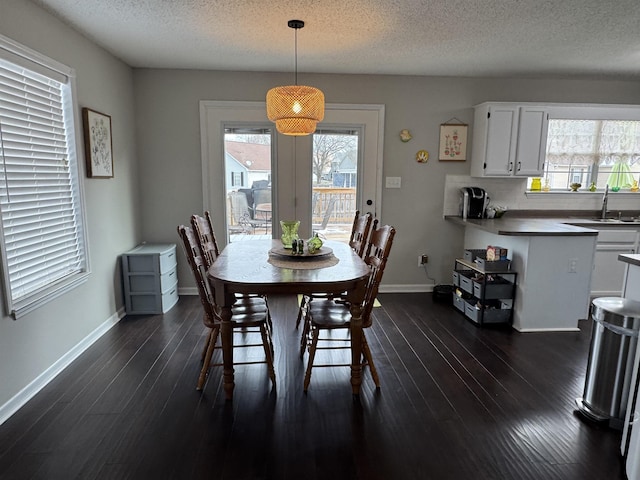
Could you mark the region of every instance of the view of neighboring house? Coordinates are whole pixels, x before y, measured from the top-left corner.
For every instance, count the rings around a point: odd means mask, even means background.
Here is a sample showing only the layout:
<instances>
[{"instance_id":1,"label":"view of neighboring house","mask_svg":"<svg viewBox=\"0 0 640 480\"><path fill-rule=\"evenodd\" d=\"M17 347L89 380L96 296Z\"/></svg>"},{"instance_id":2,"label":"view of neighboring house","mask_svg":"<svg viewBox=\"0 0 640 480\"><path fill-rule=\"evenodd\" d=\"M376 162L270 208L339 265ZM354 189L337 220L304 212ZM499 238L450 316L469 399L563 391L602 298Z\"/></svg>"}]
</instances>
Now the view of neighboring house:
<instances>
[{"instance_id":1,"label":"view of neighboring house","mask_svg":"<svg viewBox=\"0 0 640 480\"><path fill-rule=\"evenodd\" d=\"M255 181L271 181L271 149L270 145L231 141L227 140L225 143L225 166L226 178L225 180L227 192L243 188L251 188Z\"/></svg>"},{"instance_id":2,"label":"view of neighboring house","mask_svg":"<svg viewBox=\"0 0 640 480\"><path fill-rule=\"evenodd\" d=\"M349 151L338 153L332 162L331 179L331 183L333 187L341 187L345 188L356 187L357 171L357 150L349 150Z\"/></svg>"}]
</instances>

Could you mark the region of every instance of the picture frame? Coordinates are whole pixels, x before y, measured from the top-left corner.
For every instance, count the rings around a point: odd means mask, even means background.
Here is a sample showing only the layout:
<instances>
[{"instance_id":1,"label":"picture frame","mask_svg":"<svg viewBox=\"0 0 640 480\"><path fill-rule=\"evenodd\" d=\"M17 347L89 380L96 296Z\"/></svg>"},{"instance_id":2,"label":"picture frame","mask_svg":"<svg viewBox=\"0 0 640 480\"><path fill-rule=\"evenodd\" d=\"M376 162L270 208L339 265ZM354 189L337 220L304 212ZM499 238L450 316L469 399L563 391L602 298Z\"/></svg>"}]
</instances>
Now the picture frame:
<instances>
[{"instance_id":1,"label":"picture frame","mask_svg":"<svg viewBox=\"0 0 640 480\"><path fill-rule=\"evenodd\" d=\"M439 161L465 161L467 148L468 125L460 123L458 124L452 124L446 123L440 125L439 156Z\"/></svg>"},{"instance_id":2,"label":"picture frame","mask_svg":"<svg viewBox=\"0 0 640 480\"><path fill-rule=\"evenodd\" d=\"M82 109L87 175L90 178L114 178L112 144L111 116L107 115L88 108Z\"/></svg>"}]
</instances>

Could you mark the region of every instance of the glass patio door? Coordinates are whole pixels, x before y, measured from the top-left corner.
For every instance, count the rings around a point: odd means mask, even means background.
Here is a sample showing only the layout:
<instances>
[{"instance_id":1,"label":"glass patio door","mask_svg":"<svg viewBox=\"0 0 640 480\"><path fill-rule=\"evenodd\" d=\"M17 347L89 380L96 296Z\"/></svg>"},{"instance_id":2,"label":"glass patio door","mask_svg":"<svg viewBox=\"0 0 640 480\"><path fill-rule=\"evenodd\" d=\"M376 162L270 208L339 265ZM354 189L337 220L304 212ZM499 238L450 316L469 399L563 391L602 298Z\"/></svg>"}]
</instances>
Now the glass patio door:
<instances>
[{"instance_id":1,"label":"glass patio door","mask_svg":"<svg viewBox=\"0 0 640 480\"><path fill-rule=\"evenodd\" d=\"M273 226L272 169L272 130L258 127L234 127L226 126L224 136L224 184L226 203L226 221L228 241L233 241L271 238Z\"/></svg>"},{"instance_id":2,"label":"glass patio door","mask_svg":"<svg viewBox=\"0 0 640 480\"><path fill-rule=\"evenodd\" d=\"M327 129L323 128L316 131L313 137L313 141L311 181L312 185L311 200L312 231L327 239L337 240L348 242L355 212L358 208L357 192L361 154L359 147L359 140L361 136L361 129L345 128Z\"/></svg>"}]
</instances>

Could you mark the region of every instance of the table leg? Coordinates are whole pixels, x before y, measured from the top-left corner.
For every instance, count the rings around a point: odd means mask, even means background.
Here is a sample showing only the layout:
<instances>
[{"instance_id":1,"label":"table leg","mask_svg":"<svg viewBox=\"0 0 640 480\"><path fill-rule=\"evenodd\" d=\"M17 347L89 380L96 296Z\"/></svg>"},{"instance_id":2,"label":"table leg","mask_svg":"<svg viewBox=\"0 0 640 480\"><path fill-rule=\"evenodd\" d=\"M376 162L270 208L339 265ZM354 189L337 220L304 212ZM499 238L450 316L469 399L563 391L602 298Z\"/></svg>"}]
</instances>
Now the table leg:
<instances>
[{"instance_id":1,"label":"table leg","mask_svg":"<svg viewBox=\"0 0 640 480\"><path fill-rule=\"evenodd\" d=\"M230 321L232 314L231 307L226 306L221 308L220 317L221 315L221 326L220 330L223 358L223 386L227 400L233 399L234 381L233 354L233 329Z\"/></svg>"},{"instance_id":2,"label":"table leg","mask_svg":"<svg viewBox=\"0 0 640 480\"><path fill-rule=\"evenodd\" d=\"M351 304L350 311L352 316L351 323L351 365L351 377L352 393L359 396L362 380L363 331L362 322L362 309L360 304Z\"/></svg>"}]
</instances>

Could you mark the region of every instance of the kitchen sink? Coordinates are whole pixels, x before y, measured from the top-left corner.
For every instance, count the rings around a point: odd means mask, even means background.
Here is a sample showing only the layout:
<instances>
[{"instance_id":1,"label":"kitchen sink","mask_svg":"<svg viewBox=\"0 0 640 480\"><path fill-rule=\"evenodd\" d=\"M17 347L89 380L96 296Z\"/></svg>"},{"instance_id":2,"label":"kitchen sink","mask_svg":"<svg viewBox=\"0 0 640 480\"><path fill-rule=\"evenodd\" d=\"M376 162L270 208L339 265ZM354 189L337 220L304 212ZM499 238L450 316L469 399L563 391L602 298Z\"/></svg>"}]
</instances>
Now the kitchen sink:
<instances>
[{"instance_id":1,"label":"kitchen sink","mask_svg":"<svg viewBox=\"0 0 640 480\"><path fill-rule=\"evenodd\" d=\"M640 223L640 218L634 217L622 217L618 218L598 218L592 219L595 221L605 223Z\"/></svg>"},{"instance_id":2,"label":"kitchen sink","mask_svg":"<svg viewBox=\"0 0 640 480\"><path fill-rule=\"evenodd\" d=\"M606 218L594 217L581 219L575 219L569 223L576 225L581 225L585 226L589 224L597 223L610 224L636 224L640 225L640 217L628 217L620 217Z\"/></svg>"}]
</instances>

